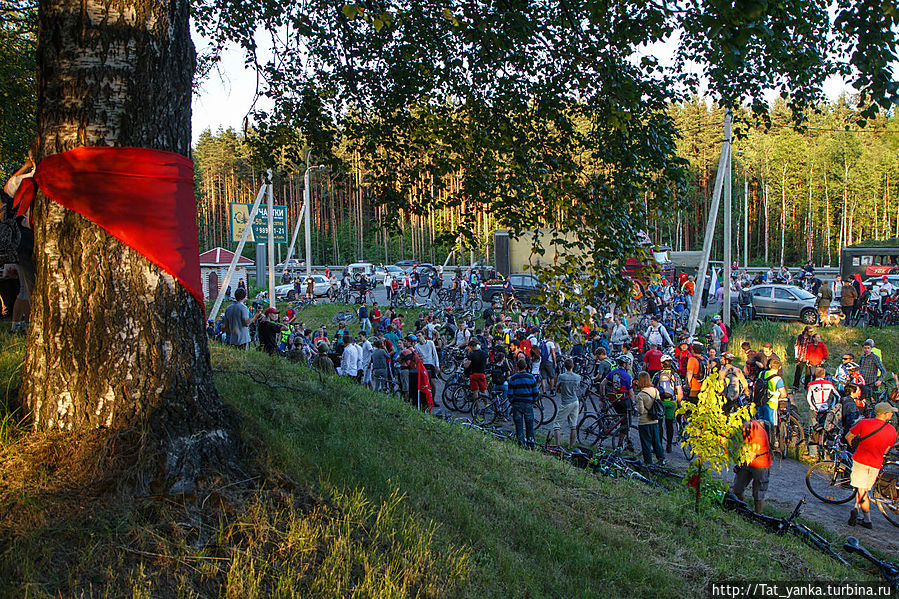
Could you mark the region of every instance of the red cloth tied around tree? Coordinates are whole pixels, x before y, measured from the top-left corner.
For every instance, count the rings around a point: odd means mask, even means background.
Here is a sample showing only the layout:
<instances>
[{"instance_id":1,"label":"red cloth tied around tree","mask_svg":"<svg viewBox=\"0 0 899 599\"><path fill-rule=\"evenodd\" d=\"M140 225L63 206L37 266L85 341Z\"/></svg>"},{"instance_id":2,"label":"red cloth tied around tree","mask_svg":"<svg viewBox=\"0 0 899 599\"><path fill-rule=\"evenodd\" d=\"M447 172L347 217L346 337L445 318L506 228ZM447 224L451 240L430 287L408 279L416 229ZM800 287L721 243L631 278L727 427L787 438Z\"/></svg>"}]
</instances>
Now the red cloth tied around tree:
<instances>
[{"instance_id":1,"label":"red cloth tied around tree","mask_svg":"<svg viewBox=\"0 0 899 599\"><path fill-rule=\"evenodd\" d=\"M195 297L205 311L199 265L199 246L197 234L192 161L176 153L145 148L79 147L69 151L45 157L36 168L33 179L24 179L15 197L18 215L22 215L30 208L38 188L51 200L85 217L174 277Z\"/></svg>"}]
</instances>

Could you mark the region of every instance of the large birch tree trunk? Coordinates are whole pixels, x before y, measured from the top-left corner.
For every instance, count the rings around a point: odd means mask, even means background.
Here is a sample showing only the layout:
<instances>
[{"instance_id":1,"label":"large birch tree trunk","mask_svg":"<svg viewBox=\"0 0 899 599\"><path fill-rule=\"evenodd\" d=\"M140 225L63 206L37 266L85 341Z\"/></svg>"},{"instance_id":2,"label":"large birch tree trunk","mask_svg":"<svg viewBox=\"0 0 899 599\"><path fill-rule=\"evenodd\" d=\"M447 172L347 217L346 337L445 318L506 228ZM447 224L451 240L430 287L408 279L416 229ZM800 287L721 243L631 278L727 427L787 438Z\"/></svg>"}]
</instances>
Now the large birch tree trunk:
<instances>
[{"instance_id":1,"label":"large birch tree trunk","mask_svg":"<svg viewBox=\"0 0 899 599\"><path fill-rule=\"evenodd\" d=\"M32 300L22 391L36 431L76 431L102 430L125 440L136 459L133 488L137 491L189 491L207 468L220 469L234 458L236 439L230 413L218 399L213 383L202 309L178 282L89 220L38 195L33 211L37 281ZM41 0L39 11L38 78L38 159L80 146L146 147L188 155L190 147L191 85L196 55L189 34L189 3L185 0L125 0L115 3L92 0Z\"/></svg>"}]
</instances>

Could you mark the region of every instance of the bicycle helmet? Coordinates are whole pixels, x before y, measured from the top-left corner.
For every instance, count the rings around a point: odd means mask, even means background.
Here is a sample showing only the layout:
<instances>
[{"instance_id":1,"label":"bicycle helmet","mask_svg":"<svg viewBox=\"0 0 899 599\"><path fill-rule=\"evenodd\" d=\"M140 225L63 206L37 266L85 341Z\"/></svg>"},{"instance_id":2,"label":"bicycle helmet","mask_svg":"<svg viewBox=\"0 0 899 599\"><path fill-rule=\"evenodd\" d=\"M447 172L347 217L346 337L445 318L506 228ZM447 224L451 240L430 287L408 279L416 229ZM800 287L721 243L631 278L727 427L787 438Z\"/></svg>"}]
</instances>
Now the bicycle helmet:
<instances>
[{"instance_id":1,"label":"bicycle helmet","mask_svg":"<svg viewBox=\"0 0 899 599\"><path fill-rule=\"evenodd\" d=\"M628 355L624 354L620 354L622 355L618 355L615 359L615 362L619 364L628 364L628 365L632 363L632 359Z\"/></svg>"},{"instance_id":2,"label":"bicycle helmet","mask_svg":"<svg viewBox=\"0 0 899 599\"><path fill-rule=\"evenodd\" d=\"M672 357L673 356L667 355L669 354L665 354L660 358L660 362L664 363L665 362L672 362L674 361Z\"/></svg>"},{"instance_id":3,"label":"bicycle helmet","mask_svg":"<svg viewBox=\"0 0 899 599\"><path fill-rule=\"evenodd\" d=\"M412 334L410 334L406 336L406 340L413 342L417 342L417 338L416 335Z\"/></svg>"},{"instance_id":4,"label":"bicycle helmet","mask_svg":"<svg viewBox=\"0 0 899 599\"><path fill-rule=\"evenodd\" d=\"M858 370L859 368L859 364L853 361L854 362L850 362L845 365L846 370Z\"/></svg>"}]
</instances>

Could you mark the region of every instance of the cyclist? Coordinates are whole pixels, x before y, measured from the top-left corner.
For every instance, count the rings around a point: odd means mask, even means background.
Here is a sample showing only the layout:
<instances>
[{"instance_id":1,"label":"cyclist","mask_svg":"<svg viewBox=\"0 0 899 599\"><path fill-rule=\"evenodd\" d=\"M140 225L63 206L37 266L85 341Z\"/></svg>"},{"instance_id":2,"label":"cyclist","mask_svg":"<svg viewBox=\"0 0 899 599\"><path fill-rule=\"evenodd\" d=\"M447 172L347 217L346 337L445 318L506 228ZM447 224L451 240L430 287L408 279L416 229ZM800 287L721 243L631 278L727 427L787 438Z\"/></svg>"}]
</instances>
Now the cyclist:
<instances>
[{"instance_id":1,"label":"cyclist","mask_svg":"<svg viewBox=\"0 0 899 599\"><path fill-rule=\"evenodd\" d=\"M695 404L698 400L698 395L705 377L709 370L709 360L702 354L704 347L701 342L694 342L691 347L691 351L687 360L686 367L686 386L688 390L688 401Z\"/></svg>"},{"instance_id":2,"label":"cyclist","mask_svg":"<svg viewBox=\"0 0 899 599\"><path fill-rule=\"evenodd\" d=\"M881 360L873 351L873 341L869 339L863 343L863 354L858 358L859 373L865 381L863 388L863 395L866 399L870 397L874 394L875 389L883 384L882 375L886 371Z\"/></svg>"},{"instance_id":3,"label":"cyclist","mask_svg":"<svg viewBox=\"0 0 899 599\"><path fill-rule=\"evenodd\" d=\"M781 366L780 360L776 359L772 359L769 363L769 369L762 374L762 376L767 385L767 402L760 405L758 409L758 413L759 419L769 422L773 427L777 426L779 402L787 398L787 391L783 379L778 373ZM777 441L775 437L775 448L777 445Z\"/></svg>"},{"instance_id":4,"label":"cyclist","mask_svg":"<svg viewBox=\"0 0 899 599\"><path fill-rule=\"evenodd\" d=\"M816 420L818 427L823 427L828 412L837 396L837 391L835 385L831 381L826 378L826 372L824 368L818 367L815 371L815 378L809 383L806 398L811 410L811 413L816 415Z\"/></svg>"},{"instance_id":5,"label":"cyclist","mask_svg":"<svg viewBox=\"0 0 899 599\"><path fill-rule=\"evenodd\" d=\"M475 339L471 339L468 344L469 352L462 365L464 370L468 373L469 379L469 387L472 392L472 413L474 414L479 408L479 402L480 392L486 392L487 388L486 370L489 357L487 353L481 349L479 342Z\"/></svg>"},{"instance_id":6,"label":"cyclist","mask_svg":"<svg viewBox=\"0 0 899 599\"><path fill-rule=\"evenodd\" d=\"M683 388L680 377L673 368L674 361L671 355L664 354L661 359L662 369L653 376L652 384L659 392L665 412L665 423L663 432L666 440L666 453L671 453L674 431L674 420L677 407L683 398Z\"/></svg>"},{"instance_id":7,"label":"cyclist","mask_svg":"<svg viewBox=\"0 0 899 599\"><path fill-rule=\"evenodd\" d=\"M862 420L852 427L845 438L851 447L854 439L858 438L859 442L852 456L853 462L850 478L850 485L856 489L856 502L850 513L848 524L853 527L857 522L861 509L861 522L857 523L867 529L873 528L870 519L870 502L867 494L873 486L883 465L883 457L895 445L897 438L897 431L889 422L899 410L887 402L879 402L874 409L875 417Z\"/></svg>"},{"instance_id":8,"label":"cyclist","mask_svg":"<svg viewBox=\"0 0 899 599\"><path fill-rule=\"evenodd\" d=\"M528 366L526 360L519 360L516 365L518 371L509 378L509 395L513 420L515 425L516 435L520 446L534 447L534 422L533 405L540 399L536 381L532 375L527 372Z\"/></svg>"},{"instance_id":9,"label":"cyclist","mask_svg":"<svg viewBox=\"0 0 899 599\"><path fill-rule=\"evenodd\" d=\"M576 440L577 430L576 425L579 415L579 407L577 393L583 377L573 372L574 362L570 358L565 361L564 366L565 371L558 376L559 406L553 428L556 444L561 446L560 431L563 424L569 428L569 446L574 447Z\"/></svg>"},{"instance_id":10,"label":"cyclist","mask_svg":"<svg viewBox=\"0 0 899 599\"><path fill-rule=\"evenodd\" d=\"M513 300L515 296L515 290L512 284L510 279L507 278L503 283L502 288L502 295L503 307L505 311L510 311L511 305Z\"/></svg>"},{"instance_id":11,"label":"cyclist","mask_svg":"<svg viewBox=\"0 0 899 599\"><path fill-rule=\"evenodd\" d=\"M743 405L743 399L749 394L749 385L742 371L733 364L734 354L728 352L724 352L721 357L722 366L719 372L719 377L724 383L724 391L725 403L723 408L727 415Z\"/></svg>"},{"instance_id":12,"label":"cyclist","mask_svg":"<svg viewBox=\"0 0 899 599\"><path fill-rule=\"evenodd\" d=\"M618 447L622 447L629 432L633 400L632 378L627 371L629 363L622 355L616 359L616 368L610 371L601 384L601 393L619 416L625 417L625 421L619 429Z\"/></svg>"},{"instance_id":13,"label":"cyclist","mask_svg":"<svg viewBox=\"0 0 899 599\"><path fill-rule=\"evenodd\" d=\"M744 500L744 491L751 481L753 488L754 509L758 514L762 513L766 491L768 486L770 469L772 462L770 439L768 423L764 421L752 420L744 424L742 434L743 442L746 447L743 464L738 464L735 468L735 476L731 491L742 501Z\"/></svg>"}]
</instances>

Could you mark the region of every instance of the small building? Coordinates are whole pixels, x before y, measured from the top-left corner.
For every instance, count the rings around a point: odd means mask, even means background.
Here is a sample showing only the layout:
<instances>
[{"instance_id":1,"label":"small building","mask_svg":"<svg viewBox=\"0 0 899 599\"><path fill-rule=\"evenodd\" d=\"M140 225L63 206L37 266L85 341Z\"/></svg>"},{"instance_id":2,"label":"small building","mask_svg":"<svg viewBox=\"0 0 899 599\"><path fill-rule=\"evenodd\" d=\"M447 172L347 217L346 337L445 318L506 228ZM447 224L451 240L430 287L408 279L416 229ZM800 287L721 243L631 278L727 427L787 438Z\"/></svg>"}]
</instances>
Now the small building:
<instances>
[{"instance_id":1,"label":"small building","mask_svg":"<svg viewBox=\"0 0 899 599\"><path fill-rule=\"evenodd\" d=\"M217 298L221 286L235 253L220 247L216 247L200 254L200 268L204 299L213 300ZM255 262L241 255L238 262L230 284L232 295L242 280L245 287L249 288L248 270L254 267Z\"/></svg>"}]
</instances>

